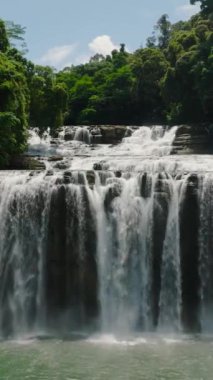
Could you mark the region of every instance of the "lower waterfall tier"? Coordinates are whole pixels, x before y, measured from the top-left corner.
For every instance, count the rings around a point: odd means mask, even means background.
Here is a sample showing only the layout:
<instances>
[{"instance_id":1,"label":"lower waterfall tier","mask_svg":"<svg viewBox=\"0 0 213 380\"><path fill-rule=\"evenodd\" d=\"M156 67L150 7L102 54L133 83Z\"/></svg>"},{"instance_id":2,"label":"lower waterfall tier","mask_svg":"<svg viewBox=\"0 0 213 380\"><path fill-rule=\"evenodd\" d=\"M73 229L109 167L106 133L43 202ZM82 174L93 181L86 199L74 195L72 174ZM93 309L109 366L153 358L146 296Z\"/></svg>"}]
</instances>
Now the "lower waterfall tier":
<instances>
[{"instance_id":1,"label":"lower waterfall tier","mask_svg":"<svg viewBox=\"0 0 213 380\"><path fill-rule=\"evenodd\" d=\"M66 332L75 330L96 329L106 332L157 331L203 331L212 329L213 305L213 256L212 252L213 232L213 174L179 174L175 176L165 173L117 173L100 171L80 172L67 171L56 175L4 172L0 174L0 335L4 337L41 331L49 331Z\"/></svg>"}]
</instances>

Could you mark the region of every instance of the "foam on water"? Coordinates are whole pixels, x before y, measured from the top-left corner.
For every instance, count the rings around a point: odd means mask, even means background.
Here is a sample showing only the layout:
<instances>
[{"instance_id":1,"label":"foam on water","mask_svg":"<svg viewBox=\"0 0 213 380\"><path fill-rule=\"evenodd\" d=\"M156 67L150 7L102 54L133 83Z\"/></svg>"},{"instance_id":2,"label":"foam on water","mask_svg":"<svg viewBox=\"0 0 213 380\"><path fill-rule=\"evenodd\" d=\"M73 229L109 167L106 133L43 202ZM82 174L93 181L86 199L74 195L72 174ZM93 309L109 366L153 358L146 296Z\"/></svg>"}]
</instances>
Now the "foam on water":
<instances>
[{"instance_id":1,"label":"foam on water","mask_svg":"<svg viewBox=\"0 0 213 380\"><path fill-rule=\"evenodd\" d=\"M142 335L125 336L121 336L112 334L101 334L93 335L86 340L88 343L96 345L116 346L131 347L147 345L152 346L169 345L173 346L181 344L186 344L190 342L190 345L194 341L194 337L182 334L177 334L148 334L146 333Z\"/></svg>"},{"instance_id":2,"label":"foam on water","mask_svg":"<svg viewBox=\"0 0 213 380\"><path fill-rule=\"evenodd\" d=\"M107 345L111 346L115 345L122 346L135 346L145 344L149 343L148 342L148 340L142 337L138 337L132 338L134 337L128 337L125 339L122 337L116 336L112 334L103 334L99 335L91 336L91 337L87 339L87 342L98 345Z\"/></svg>"}]
</instances>

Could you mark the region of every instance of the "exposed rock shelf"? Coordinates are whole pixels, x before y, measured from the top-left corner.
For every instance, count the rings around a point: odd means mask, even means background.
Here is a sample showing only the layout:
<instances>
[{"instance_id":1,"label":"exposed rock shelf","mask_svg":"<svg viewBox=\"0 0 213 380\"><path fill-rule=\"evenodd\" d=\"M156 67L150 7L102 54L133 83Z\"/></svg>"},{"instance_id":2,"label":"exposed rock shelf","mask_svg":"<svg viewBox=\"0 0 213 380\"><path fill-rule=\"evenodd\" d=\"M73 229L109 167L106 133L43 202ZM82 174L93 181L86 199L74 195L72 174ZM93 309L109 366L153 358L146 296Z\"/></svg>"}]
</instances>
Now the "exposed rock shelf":
<instances>
[{"instance_id":1,"label":"exposed rock shelf","mask_svg":"<svg viewBox=\"0 0 213 380\"><path fill-rule=\"evenodd\" d=\"M34 170L36 171L45 170L46 167L44 162L38 157L34 156L34 157L26 155L20 155L18 156L12 157L8 169L13 170Z\"/></svg>"},{"instance_id":2,"label":"exposed rock shelf","mask_svg":"<svg viewBox=\"0 0 213 380\"><path fill-rule=\"evenodd\" d=\"M207 126L194 126L182 125L178 127L175 138L173 144L172 154L213 154L213 138L212 134Z\"/></svg>"},{"instance_id":3,"label":"exposed rock shelf","mask_svg":"<svg viewBox=\"0 0 213 380\"><path fill-rule=\"evenodd\" d=\"M87 127L90 135L90 141L91 143L108 144L115 144L122 141L121 140L125 137L126 132L128 128L127 126L117 125L92 125ZM71 141L75 139L83 140L83 134L81 135L77 138L76 131L76 127L74 127L70 126L65 128L65 132L64 137L65 141ZM77 127L78 128L82 128L82 130L86 127Z\"/></svg>"}]
</instances>

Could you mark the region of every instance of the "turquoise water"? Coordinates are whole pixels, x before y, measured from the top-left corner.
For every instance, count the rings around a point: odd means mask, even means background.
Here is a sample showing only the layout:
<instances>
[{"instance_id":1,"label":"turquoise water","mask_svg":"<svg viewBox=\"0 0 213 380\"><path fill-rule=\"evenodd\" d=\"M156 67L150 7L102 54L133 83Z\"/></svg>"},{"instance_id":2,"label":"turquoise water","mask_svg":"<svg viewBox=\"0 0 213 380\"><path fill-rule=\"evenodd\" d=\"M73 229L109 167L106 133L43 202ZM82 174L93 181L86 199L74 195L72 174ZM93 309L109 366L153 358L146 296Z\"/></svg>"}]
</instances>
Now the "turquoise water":
<instances>
[{"instance_id":1,"label":"turquoise water","mask_svg":"<svg viewBox=\"0 0 213 380\"><path fill-rule=\"evenodd\" d=\"M213 380L213 340L209 339L199 338L195 339L171 337L138 337L131 340L118 340L111 336L103 336L101 337L94 337L87 340L70 341L66 340L24 340L9 342L2 342L0 345L0 380L7 380L90 380L167 380Z\"/></svg>"}]
</instances>

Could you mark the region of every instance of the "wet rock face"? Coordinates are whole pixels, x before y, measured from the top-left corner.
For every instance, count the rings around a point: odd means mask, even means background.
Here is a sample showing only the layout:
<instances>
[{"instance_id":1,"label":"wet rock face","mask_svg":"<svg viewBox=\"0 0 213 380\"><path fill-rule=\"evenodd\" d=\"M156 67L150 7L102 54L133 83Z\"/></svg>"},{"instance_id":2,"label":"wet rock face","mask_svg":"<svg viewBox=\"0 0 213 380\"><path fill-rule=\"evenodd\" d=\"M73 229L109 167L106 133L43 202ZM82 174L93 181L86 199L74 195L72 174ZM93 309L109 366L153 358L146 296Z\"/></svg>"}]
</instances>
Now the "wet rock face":
<instances>
[{"instance_id":1,"label":"wet rock face","mask_svg":"<svg viewBox=\"0 0 213 380\"><path fill-rule=\"evenodd\" d=\"M50 217L48 231L46 265L45 266L46 312L49 323L53 327L59 328L62 322L62 328L81 328L87 325L97 317L98 309L98 287L96 257L95 258L96 246L96 227L90 209L87 193L84 187L78 189L72 190L63 185L58 187L52 194L50 206Z\"/></svg>"},{"instance_id":2,"label":"wet rock face","mask_svg":"<svg viewBox=\"0 0 213 380\"><path fill-rule=\"evenodd\" d=\"M64 140L67 141L72 141L74 138L75 132L73 128L71 127L66 127L64 136Z\"/></svg>"},{"instance_id":3,"label":"wet rock face","mask_svg":"<svg viewBox=\"0 0 213 380\"><path fill-rule=\"evenodd\" d=\"M90 170L92 171L87 171L86 175L88 183L91 188L94 186L95 182L95 175L94 171Z\"/></svg>"},{"instance_id":4,"label":"wet rock face","mask_svg":"<svg viewBox=\"0 0 213 380\"><path fill-rule=\"evenodd\" d=\"M114 125L100 125L96 126L88 126L87 128L89 132L90 136L90 143L95 144L116 144L120 142L125 136L131 136L130 131L128 131L128 127L126 126ZM76 127L72 126L65 128L65 133L64 137L65 141L70 141L74 140L75 137ZM79 137L79 141L83 141L84 140ZM83 130L86 127L82 127L82 132ZM89 143L89 141L86 142Z\"/></svg>"},{"instance_id":5,"label":"wet rock face","mask_svg":"<svg viewBox=\"0 0 213 380\"><path fill-rule=\"evenodd\" d=\"M66 272L66 210L65 189L63 186L59 188L52 194L50 206L50 222L48 228L48 232L47 253L45 269L45 278L46 282L45 286L46 292L46 303L48 320L52 321L59 308L61 311L65 310L67 301L66 296L66 283L64 280Z\"/></svg>"},{"instance_id":6,"label":"wet rock face","mask_svg":"<svg viewBox=\"0 0 213 380\"><path fill-rule=\"evenodd\" d=\"M96 163L94 163L93 168L93 170L97 171L108 170L109 167L106 161L102 160Z\"/></svg>"},{"instance_id":7,"label":"wet rock face","mask_svg":"<svg viewBox=\"0 0 213 380\"><path fill-rule=\"evenodd\" d=\"M198 126L181 125L177 130L175 139L173 143L173 147L172 154L213 154L213 139L211 131L209 127L204 125Z\"/></svg>"},{"instance_id":8,"label":"wet rock face","mask_svg":"<svg viewBox=\"0 0 213 380\"><path fill-rule=\"evenodd\" d=\"M160 310L159 310L161 286L162 257L163 251L163 246L166 234L166 230L169 208L169 202L170 198L168 185L160 175L155 185L154 201L153 216L153 232L152 255L152 277L151 292L152 300L151 298L153 317L153 325L156 327L158 323ZM144 194L147 195L147 193Z\"/></svg>"},{"instance_id":9,"label":"wet rock face","mask_svg":"<svg viewBox=\"0 0 213 380\"><path fill-rule=\"evenodd\" d=\"M104 201L105 210L108 216L108 214L113 211L112 203L113 205L113 200L121 195L122 189L122 184L118 182L113 184L108 188L108 190L106 193Z\"/></svg>"},{"instance_id":10,"label":"wet rock face","mask_svg":"<svg viewBox=\"0 0 213 380\"><path fill-rule=\"evenodd\" d=\"M125 136L127 128L126 126L117 126L108 125L104 126L99 126L101 132L102 138L102 143L105 144L115 144L121 141Z\"/></svg>"},{"instance_id":11,"label":"wet rock face","mask_svg":"<svg viewBox=\"0 0 213 380\"><path fill-rule=\"evenodd\" d=\"M67 160L62 160L61 162L61 159L58 163L57 161L55 165L54 163L54 168L61 170L64 170L70 167L70 162L66 161Z\"/></svg>"},{"instance_id":12,"label":"wet rock face","mask_svg":"<svg viewBox=\"0 0 213 380\"><path fill-rule=\"evenodd\" d=\"M73 177L72 172L67 170L67 172L66 170L63 174L63 178L64 184L67 184L74 183L74 181Z\"/></svg>"},{"instance_id":13,"label":"wet rock face","mask_svg":"<svg viewBox=\"0 0 213 380\"><path fill-rule=\"evenodd\" d=\"M63 157L61 156L50 156L48 159L49 162L54 162L63 161Z\"/></svg>"},{"instance_id":14,"label":"wet rock face","mask_svg":"<svg viewBox=\"0 0 213 380\"><path fill-rule=\"evenodd\" d=\"M36 171L45 170L45 164L38 158L40 157L31 157L24 155L20 156L16 156L12 158L10 162L9 169L16 170L34 170Z\"/></svg>"},{"instance_id":15,"label":"wet rock face","mask_svg":"<svg viewBox=\"0 0 213 380\"><path fill-rule=\"evenodd\" d=\"M148 175L148 173L143 173L141 177L140 190L141 196L144 198L149 198L151 195L151 191L152 181L151 176Z\"/></svg>"},{"instance_id":16,"label":"wet rock face","mask_svg":"<svg viewBox=\"0 0 213 380\"><path fill-rule=\"evenodd\" d=\"M198 192L198 179L196 175L192 175L188 178L188 182L186 187L184 201L181 206L180 213L180 243L181 263L182 285L182 319L183 325L186 331L200 331L200 322L199 318L200 314L200 296L199 291L200 287L199 266L199 242L198 238L199 234L199 215Z\"/></svg>"}]
</instances>

